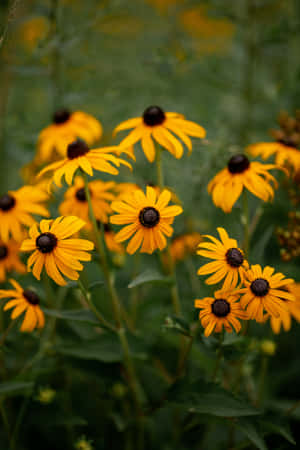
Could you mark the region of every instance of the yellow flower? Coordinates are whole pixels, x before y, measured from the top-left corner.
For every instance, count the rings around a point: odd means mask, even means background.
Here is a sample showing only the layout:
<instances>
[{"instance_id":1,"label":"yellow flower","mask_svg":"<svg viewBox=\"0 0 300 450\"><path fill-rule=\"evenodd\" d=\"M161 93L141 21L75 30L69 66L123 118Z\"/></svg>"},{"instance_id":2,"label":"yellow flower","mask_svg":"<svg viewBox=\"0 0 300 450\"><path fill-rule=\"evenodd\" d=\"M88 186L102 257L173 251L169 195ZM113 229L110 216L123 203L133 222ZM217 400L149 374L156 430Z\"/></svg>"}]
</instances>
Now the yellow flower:
<instances>
[{"instance_id":1,"label":"yellow flower","mask_svg":"<svg viewBox=\"0 0 300 450\"><path fill-rule=\"evenodd\" d=\"M123 182L125 183L119 183L115 184L114 191L116 192L116 196L115 200L118 201L122 201L120 200L126 199L127 195L134 190L139 189L140 189L138 185L134 183L129 183Z\"/></svg>"},{"instance_id":2,"label":"yellow flower","mask_svg":"<svg viewBox=\"0 0 300 450\"><path fill-rule=\"evenodd\" d=\"M22 313L26 311L24 319L20 330L24 332L30 332L34 330L34 328L43 328L45 323L44 314L41 310L39 304L40 300L37 294L33 291L29 289L23 289L16 281L11 279L10 282L15 289L4 290L0 290L0 298L9 298L13 299L9 301L4 305L4 310L6 310L14 308L14 309L11 315L11 319L15 319L19 317Z\"/></svg>"},{"instance_id":3,"label":"yellow flower","mask_svg":"<svg viewBox=\"0 0 300 450\"><path fill-rule=\"evenodd\" d=\"M168 190L164 190L158 197L154 189L148 186L146 192L146 196L140 189L127 194L126 198L122 201L117 201L112 203L112 209L119 214L110 218L111 223L121 225L129 224L116 234L115 238L118 243L124 241L134 235L130 241L126 249L129 254L135 253L142 244L141 252L151 253L158 248L161 250L165 248L167 244L165 236L171 237L173 230L170 225L173 221L174 217L182 213L182 208L178 206L167 206L171 198L171 194Z\"/></svg>"},{"instance_id":4,"label":"yellow flower","mask_svg":"<svg viewBox=\"0 0 300 450\"><path fill-rule=\"evenodd\" d=\"M155 145L153 139L160 145L171 153L177 159L181 158L183 154L183 147L178 138L186 145L190 152L192 149L192 143L189 136L204 138L206 133L203 127L191 121L187 121L183 115L177 113L165 112L158 106L150 106L144 112L142 117L133 118L119 124L114 131L116 133L123 130L134 128L125 139L121 141L120 146L126 149L141 140L141 144L146 157L152 163L155 159Z\"/></svg>"},{"instance_id":5,"label":"yellow flower","mask_svg":"<svg viewBox=\"0 0 300 450\"><path fill-rule=\"evenodd\" d=\"M41 131L38 140L38 147L36 159L40 164L49 161L53 160L53 156L58 155L61 157L66 157L67 148L70 143L74 142L77 138L81 138L89 145L94 144L102 136L102 127L99 121L92 116L81 111L71 112L65 109L63 109L56 112L53 117L53 123Z\"/></svg>"},{"instance_id":6,"label":"yellow flower","mask_svg":"<svg viewBox=\"0 0 300 450\"><path fill-rule=\"evenodd\" d=\"M199 233L195 232L187 233L178 236L171 242L170 250L173 261L179 261L183 260L190 254L194 254L198 245L203 237Z\"/></svg>"},{"instance_id":7,"label":"yellow flower","mask_svg":"<svg viewBox=\"0 0 300 450\"><path fill-rule=\"evenodd\" d=\"M33 275L40 281L41 272L44 266L48 275L59 285L66 285L66 280L62 277L61 273L72 280L76 280L80 277L78 271L83 270L83 266L79 261L91 261L91 256L87 251L94 249L94 244L88 240L69 238L85 226L85 222L74 216L65 217L61 216L53 220L41 220L38 230L37 225L32 226L29 231L30 239L24 240L21 247L21 251L29 252L33 251L27 262L28 271L32 271Z\"/></svg>"},{"instance_id":8,"label":"yellow flower","mask_svg":"<svg viewBox=\"0 0 300 450\"><path fill-rule=\"evenodd\" d=\"M275 155L275 161L276 165L283 167L291 167L297 173L300 169L300 150L293 146L291 142L284 141L282 142L262 142L250 145L247 150L250 154L256 157L260 156L265 160L269 158L270 156Z\"/></svg>"},{"instance_id":9,"label":"yellow flower","mask_svg":"<svg viewBox=\"0 0 300 450\"><path fill-rule=\"evenodd\" d=\"M79 168L91 176L93 176L93 169L114 175L117 175L119 172L115 166L120 167L121 164L125 165L131 169L131 165L126 161L112 154L118 147L106 147L90 150L85 142L79 139L69 144L67 148L67 158L56 162L45 167L38 175L39 177L48 172L53 172L53 182L59 187L63 186L61 180L64 175L67 184L71 185L72 183L74 174Z\"/></svg>"},{"instance_id":10,"label":"yellow flower","mask_svg":"<svg viewBox=\"0 0 300 450\"><path fill-rule=\"evenodd\" d=\"M0 197L0 238L6 243L11 235L15 241L21 241L23 237L24 226L32 226L35 222L32 216L34 214L46 217L48 217L49 213L45 207L41 204L47 200L49 196L46 192L37 187L29 186L25 186L15 191L10 191Z\"/></svg>"},{"instance_id":11,"label":"yellow flower","mask_svg":"<svg viewBox=\"0 0 300 450\"><path fill-rule=\"evenodd\" d=\"M292 321L292 316L300 323L300 283L292 283L292 284L282 287L282 289L294 295L296 301L290 301L284 298L280 299L285 302L287 309L286 311L282 311L281 315L278 317L271 316L267 314L263 317L265 322L269 317L272 330L276 334L280 333L281 325L285 331L289 331L291 329Z\"/></svg>"},{"instance_id":12,"label":"yellow flower","mask_svg":"<svg viewBox=\"0 0 300 450\"><path fill-rule=\"evenodd\" d=\"M205 329L204 335L207 337L213 332L220 333L224 327L227 332L231 333L233 328L237 333L241 330L241 325L238 319L248 319L247 313L241 309L240 303L238 301L239 296L232 293L220 290L215 293L213 298L209 297L195 300L195 307L201 309L199 316L202 325Z\"/></svg>"},{"instance_id":13,"label":"yellow flower","mask_svg":"<svg viewBox=\"0 0 300 450\"><path fill-rule=\"evenodd\" d=\"M206 281L207 284L216 284L225 278L223 286L224 291L235 288L238 282L239 276L242 281L243 279L245 271L248 267L248 264L244 257L244 252L238 247L236 239L230 239L224 228L217 228L221 241L218 240L212 236L207 235L202 237L208 238L211 242L200 242L198 249L197 254L214 260L216 261L207 263L198 270L198 275L205 275L213 273Z\"/></svg>"},{"instance_id":14,"label":"yellow flower","mask_svg":"<svg viewBox=\"0 0 300 450\"><path fill-rule=\"evenodd\" d=\"M242 295L240 302L243 308L246 308L250 319L254 319L258 322L262 322L264 318L263 314L265 309L270 316L281 317L287 310L284 299L292 301L295 301L295 296L289 292L286 292L285 287L293 283L293 279L286 279L282 273L273 274L275 269L267 265L263 270L259 264L252 266L245 274L243 282L245 287L237 290L236 292L244 294Z\"/></svg>"},{"instance_id":15,"label":"yellow flower","mask_svg":"<svg viewBox=\"0 0 300 450\"><path fill-rule=\"evenodd\" d=\"M26 272L26 267L21 261L19 257L19 251L20 245L14 241L11 240L5 243L0 241L0 282L3 282L6 278L6 272L14 270L18 273L22 274Z\"/></svg>"},{"instance_id":16,"label":"yellow flower","mask_svg":"<svg viewBox=\"0 0 300 450\"><path fill-rule=\"evenodd\" d=\"M124 249L123 245L116 241L116 235L112 229L111 229L109 224L104 224L104 237L105 243L109 251L122 255L125 253L125 249Z\"/></svg>"},{"instance_id":17,"label":"yellow flower","mask_svg":"<svg viewBox=\"0 0 300 450\"><path fill-rule=\"evenodd\" d=\"M212 196L214 204L222 209L226 213L231 212L233 206L240 196L244 188L248 190L257 197L266 202L272 200L274 195L274 191L271 182L277 187L277 183L274 177L268 171L279 167L272 164L264 164L257 162L250 162L246 156L241 154L238 154L231 157L226 168L219 172L210 182L208 186L208 191Z\"/></svg>"},{"instance_id":18,"label":"yellow flower","mask_svg":"<svg viewBox=\"0 0 300 450\"><path fill-rule=\"evenodd\" d=\"M66 216L71 214L76 216L87 222L87 225L90 229L89 216L89 211L87 199L85 194L84 181L82 177L79 176L75 177L74 185L67 190L64 197L64 200L59 207L59 211L62 215ZM96 219L104 223L108 223L108 214L112 212L110 205L110 202L115 199L115 195L111 191L115 185L114 181L106 182L98 180L88 183L93 208Z\"/></svg>"}]
</instances>

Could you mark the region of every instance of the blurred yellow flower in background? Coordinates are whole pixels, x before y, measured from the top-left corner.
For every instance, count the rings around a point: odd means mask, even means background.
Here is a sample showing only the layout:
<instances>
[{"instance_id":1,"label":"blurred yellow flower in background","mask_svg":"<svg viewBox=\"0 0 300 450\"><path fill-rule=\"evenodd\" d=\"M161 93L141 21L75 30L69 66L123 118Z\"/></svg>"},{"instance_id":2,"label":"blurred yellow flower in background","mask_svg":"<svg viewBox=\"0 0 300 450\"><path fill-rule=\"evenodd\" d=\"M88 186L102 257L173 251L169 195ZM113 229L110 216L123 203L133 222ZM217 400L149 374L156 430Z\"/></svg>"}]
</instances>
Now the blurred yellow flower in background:
<instances>
[{"instance_id":1,"label":"blurred yellow flower in background","mask_svg":"<svg viewBox=\"0 0 300 450\"><path fill-rule=\"evenodd\" d=\"M18 36L19 40L25 48L29 51L33 51L41 41L46 38L50 28L50 24L48 19L43 16L37 16L30 18L24 22L19 26L18 32Z\"/></svg>"},{"instance_id":2,"label":"blurred yellow flower in background","mask_svg":"<svg viewBox=\"0 0 300 450\"><path fill-rule=\"evenodd\" d=\"M6 273L14 270L18 273L23 274L26 272L26 266L21 262L19 254L20 244L12 240L5 243L0 241L0 282L3 282L6 278Z\"/></svg>"},{"instance_id":3,"label":"blurred yellow flower in background","mask_svg":"<svg viewBox=\"0 0 300 450\"><path fill-rule=\"evenodd\" d=\"M173 239L170 246L170 250L173 261L178 262L183 260L190 255L195 254L198 244L201 242L202 238L201 234L197 232L192 232L190 233L186 233L178 236Z\"/></svg>"}]
</instances>

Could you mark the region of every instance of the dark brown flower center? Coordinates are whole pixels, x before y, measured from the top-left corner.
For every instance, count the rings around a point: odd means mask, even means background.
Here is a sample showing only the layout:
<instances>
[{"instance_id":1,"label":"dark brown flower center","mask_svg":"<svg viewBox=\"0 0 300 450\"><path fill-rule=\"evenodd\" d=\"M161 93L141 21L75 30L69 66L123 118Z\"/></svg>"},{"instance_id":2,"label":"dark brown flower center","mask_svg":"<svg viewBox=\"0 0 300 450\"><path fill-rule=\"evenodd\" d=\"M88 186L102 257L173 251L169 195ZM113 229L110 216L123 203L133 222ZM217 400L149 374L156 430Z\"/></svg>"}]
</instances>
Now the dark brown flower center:
<instances>
[{"instance_id":1,"label":"dark brown flower center","mask_svg":"<svg viewBox=\"0 0 300 450\"><path fill-rule=\"evenodd\" d=\"M287 138L282 138L277 140L277 142L278 142L286 146L296 148L298 147L294 140L286 137Z\"/></svg>"},{"instance_id":2,"label":"dark brown flower center","mask_svg":"<svg viewBox=\"0 0 300 450\"><path fill-rule=\"evenodd\" d=\"M62 124L68 121L71 115L70 111L69 111L66 109L63 109L56 111L54 115L53 116L53 123L58 124Z\"/></svg>"},{"instance_id":3,"label":"dark brown flower center","mask_svg":"<svg viewBox=\"0 0 300 450\"><path fill-rule=\"evenodd\" d=\"M43 253L49 253L53 251L57 244L57 239L55 235L49 232L47 232L39 235L36 239L36 245L39 251Z\"/></svg>"},{"instance_id":4,"label":"dark brown flower center","mask_svg":"<svg viewBox=\"0 0 300 450\"><path fill-rule=\"evenodd\" d=\"M11 210L15 205L16 201L14 197L8 194L6 194L0 197L0 209L5 212Z\"/></svg>"},{"instance_id":5,"label":"dark brown flower center","mask_svg":"<svg viewBox=\"0 0 300 450\"><path fill-rule=\"evenodd\" d=\"M85 190L85 188L81 188L77 190L75 195L77 200L81 202L86 202L87 200Z\"/></svg>"},{"instance_id":6,"label":"dark brown flower center","mask_svg":"<svg viewBox=\"0 0 300 450\"><path fill-rule=\"evenodd\" d=\"M0 248L0 260L2 260L6 258L8 254L8 250L7 246L3 245L1 245Z\"/></svg>"},{"instance_id":7,"label":"dark brown flower center","mask_svg":"<svg viewBox=\"0 0 300 450\"><path fill-rule=\"evenodd\" d=\"M259 297L261 297L266 296L269 291L270 288L269 283L268 281L262 278L257 278L251 283L250 287L253 294Z\"/></svg>"},{"instance_id":8,"label":"dark brown flower center","mask_svg":"<svg viewBox=\"0 0 300 450\"><path fill-rule=\"evenodd\" d=\"M140 211L139 216L139 220L142 225L147 228L152 228L158 224L160 219L160 215L158 211L155 208L151 207L145 207Z\"/></svg>"},{"instance_id":9,"label":"dark brown flower center","mask_svg":"<svg viewBox=\"0 0 300 450\"><path fill-rule=\"evenodd\" d=\"M226 317L230 312L230 304L224 299L218 299L214 301L211 306L213 314L218 317Z\"/></svg>"},{"instance_id":10,"label":"dark brown flower center","mask_svg":"<svg viewBox=\"0 0 300 450\"><path fill-rule=\"evenodd\" d=\"M144 111L143 116L144 123L149 126L154 126L162 124L165 121L166 117L164 112L160 107L156 106L150 106Z\"/></svg>"},{"instance_id":11,"label":"dark brown flower center","mask_svg":"<svg viewBox=\"0 0 300 450\"><path fill-rule=\"evenodd\" d=\"M69 159L73 159L84 155L89 151L89 149L87 145L83 140L79 139L68 145L67 150L67 155Z\"/></svg>"},{"instance_id":12,"label":"dark brown flower center","mask_svg":"<svg viewBox=\"0 0 300 450\"><path fill-rule=\"evenodd\" d=\"M242 154L238 154L233 156L232 156L228 163L228 168L229 172L233 174L237 174L242 173L248 169L250 165L250 162L246 156Z\"/></svg>"},{"instance_id":13,"label":"dark brown flower center","mask_svg":"<svg viewBox=\"0 0 300 450\"><path fill-rule=\"evenodd\" d=\"M226 260L228 264L232 267L236 268L240 267L243 263L244 259L244 257L242 253L239 249L235 248L230 248L226 253Z\"/></svg>"},{"instance_id":14,"label":"dark brown flower center","mask_svg":"<svg viewBox=\"0 0 300 450\"><path fill-rule=\"evenodd\" d=\"M27 289L26 288L23 292L23 295L30 304L35 305L36 305L40 303L40 300L38 296L34 291Z\"/></svg>"}]
</instances>

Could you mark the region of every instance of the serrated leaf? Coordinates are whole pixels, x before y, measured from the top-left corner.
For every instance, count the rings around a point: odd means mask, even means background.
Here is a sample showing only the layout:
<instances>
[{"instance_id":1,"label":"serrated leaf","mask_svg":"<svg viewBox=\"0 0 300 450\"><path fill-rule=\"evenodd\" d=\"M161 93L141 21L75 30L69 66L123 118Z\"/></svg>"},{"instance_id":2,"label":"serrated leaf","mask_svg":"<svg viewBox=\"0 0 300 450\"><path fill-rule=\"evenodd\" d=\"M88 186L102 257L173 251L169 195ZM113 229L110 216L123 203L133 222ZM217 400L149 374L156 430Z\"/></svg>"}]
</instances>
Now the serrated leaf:
<instances>
[{"instance_id":1,"label":"serrated leaf","mask_svg":"<svg viewBox=\"0 0 300 450\"><path fill-rule=\"evenodd\" d=\"M270 422L264 421L263 420L262 425L262 426L264 430L269 431L275 434L279 434L289 442L294 445L296 445L296 443L291 433L291 431L288 424L279 423L275 421Z\"/></svg>"},{"instance_id":2,"label":"serrated leaf","mask_svg":"<svg viewBox=\"0 0 300 450\"><path fill-rule=\"evenodd\" d=\"M170 277L165 276L157 271L151 269L147 269L147 270L140 274L133 280L132 280L128 286L128 288L132 288L146 283L165 284L172 284L174 280Z\"/></svg>"},{"instance_id":3,"label":"serrated leaf","mask_svg":"<svg viewBox=\"0 0 300 450\"><path fill-rule=\"evenodd\" d=\"M0 386L0 395L16 395L25 390L28 390L33 388L34 384L33 382L26 382L12 381L8 381L10 382L1 383Z\"/></svg>"},{"instance_id":4,"label":"serrated leaf","mask_svg":"<svg viewBox=\"0 0 300 450\"><path fill-rule=\"evenodd\" d=\"M43 308L44 313L49 316L55 317L59 319L81 322L87 323L93 325L99 325L99 322L95 315L94 315L92 311L86 309L62 310L58 310Z\"/></svg>"},{"instance_id":5,"label":"serrated leaf","mask_svg":"<svg viewBox=\"0 0 300 450\"><path fill-rule=\"evenodd\" d=\"M236 422L237 428L239 428L256 447L261 450L267 450L267 447L262 436L260 436L254 424L248 420L244 419L240 419Z\"/></svg>"},{"instance_id":6,"label":"serrated leaf","mask_svg":"<svg viewBox=\"0 0 300 450\"><path fill-rule=\"evenodd\" d=\"M207 383L203 380L198 380L198 381L191 383L187 386L186 381L183 386L182 383L178 383L178 385L171 389L171 395L170 400L185 407L189 412L212 415L218 417L236 417L251 416L260 414L261 412L247 403L246 401L233 395L228 391L212 383Z\"/></svg>"},{"instance_id":7,"label":"serrated leaf","mask_svg":"<svg viewBox=\"0 0 300 450\"><path fill-rule=\"evenodd\" d=\"M63 345L56 348L57 352L64 355L87 360L93 360L100 361L106 363L111 363L118 362L122 361L122 353L119 341L113 336L109 335L110 336L104 336L96 340L90 341L86 341L70 345Z\"/></svg>"}]
</instances>

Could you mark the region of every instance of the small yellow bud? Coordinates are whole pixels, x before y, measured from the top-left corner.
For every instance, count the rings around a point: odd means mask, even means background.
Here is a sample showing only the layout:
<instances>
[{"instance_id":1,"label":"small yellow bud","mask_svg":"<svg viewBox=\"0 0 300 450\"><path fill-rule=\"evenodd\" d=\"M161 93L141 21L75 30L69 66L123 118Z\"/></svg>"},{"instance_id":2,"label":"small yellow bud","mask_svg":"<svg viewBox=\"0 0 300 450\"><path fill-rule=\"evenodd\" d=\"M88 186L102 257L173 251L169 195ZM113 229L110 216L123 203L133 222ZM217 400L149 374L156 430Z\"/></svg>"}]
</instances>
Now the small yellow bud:
<instances>
[{"instance_id":1,"label":"small yellow bud","mask_svg":"<svg viewBox=\"0 0 300 450\"><path fill-rule=\"evenodd\" d=\"M268 340L263 340L261 343L261 351L265 354L271 356L272 356L275 354L276 350L276 345L274 341Z\"/></svg>"},{"instance_id":2,"label":"small yellow bud","mask_svg":"<svg viewBox=\"0 0 300 450\"><path fill-rule=\"evenodd\" d=\"M45 387L41 387L36 397L36 400L41 403L44 404L50 404L53 400L56 394L56 393L53 389Z\"/></svg>"},{"instance_id":3,"label":"small yellow bud","mask_svg":"<svg viewBox=\"0 0 300 450\"><path fill-rule=\"evenodd\" d=\"M83 436L76 442L75 447L75 449L78 450L93 450L92 441L88 440L87 440L85 436Z\"/></svg>"}]
</instances>

